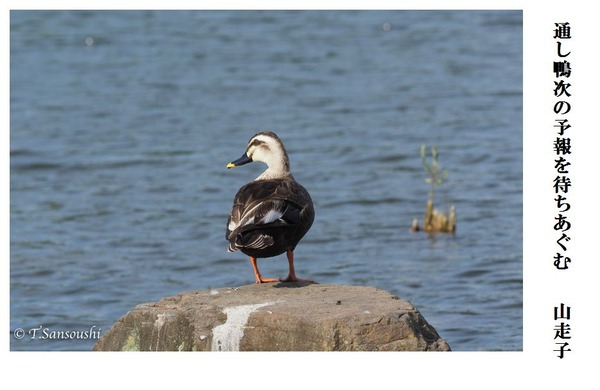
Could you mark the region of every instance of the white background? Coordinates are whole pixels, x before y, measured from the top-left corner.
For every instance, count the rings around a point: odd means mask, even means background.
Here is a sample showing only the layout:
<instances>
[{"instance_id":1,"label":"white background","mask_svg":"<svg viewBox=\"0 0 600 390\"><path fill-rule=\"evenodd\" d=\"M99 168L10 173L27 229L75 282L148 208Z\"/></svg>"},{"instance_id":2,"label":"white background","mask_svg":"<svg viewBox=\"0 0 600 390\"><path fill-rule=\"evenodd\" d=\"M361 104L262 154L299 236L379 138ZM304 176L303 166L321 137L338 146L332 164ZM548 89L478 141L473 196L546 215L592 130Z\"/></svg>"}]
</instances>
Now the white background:
<instances>
[{"instance_id":1,"label":"white background","mask_svg":"<svg viewBox=\"0 0 600 390\"><path fill-rule=\"evenodd\" d=\"M384 385L399 388L412 385L426 390L447 387L469 389L503 389L509 386L561 389L565 388L582 389L599 388L595 370L600 360L596 354L600 317L597 306L600 295L598 279L600 261L596 244L600 217L596 203L598 183L597 157L600 116L598 43L600 36L596 11L591 9L593 2L577 0L565 1L348 1L344 2L318 1L255 1L251 2L229 1L214 3L175 1L115 2L88 2L60 1L51 3L8 0L0 17L3 30L0 41L3 57L2 88L2 127L0 175L3 190L0 214L2 222L0 316L4 337L0 339L3 362L1 382L28 388L56 385L66 388L144 387L191 388L336 388L372 388ZM523 9L524 15L524 347L523 352L384 353L161 353L9 352L9 292L9 100L9 21L11 9L141 9L507 9ZM573 181L567 197L572 207L567 216L572 225L568 253L572 260L569 271L557 271L552 265L558 234L553 229L556 208L552 184L555 176L553 142L556 137L553 90L555 77L551 67L556 58L556 41L553 37L554 22L570 22L573 39L563 44L564 51L571 51L572 75L569 79L572 109L568 115L572 150L569 178ZM571 350L562 361L555 354L553 308L562 302L571 306Z\"/></svg>"}]
</instances>

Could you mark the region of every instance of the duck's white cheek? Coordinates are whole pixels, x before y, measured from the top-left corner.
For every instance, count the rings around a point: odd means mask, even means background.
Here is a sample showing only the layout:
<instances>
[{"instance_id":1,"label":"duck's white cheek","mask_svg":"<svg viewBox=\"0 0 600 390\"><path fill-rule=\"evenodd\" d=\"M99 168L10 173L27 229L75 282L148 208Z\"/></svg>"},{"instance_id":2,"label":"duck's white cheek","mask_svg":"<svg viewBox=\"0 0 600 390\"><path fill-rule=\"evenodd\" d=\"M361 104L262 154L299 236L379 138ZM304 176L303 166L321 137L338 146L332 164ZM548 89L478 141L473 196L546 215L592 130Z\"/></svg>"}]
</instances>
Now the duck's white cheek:
<instances>
[{"instance_id":1,"label":"duck's white cheek","mask_svg":"<svg viewBox=\"0 0 600 390\"><path fill-rule=\"evenodd\" d=\"M249 150L248 154L252 159L254 161L264 162L264 158L265 158L264 154L261 149L253 149Z\"/></svg>"}]
</instances>

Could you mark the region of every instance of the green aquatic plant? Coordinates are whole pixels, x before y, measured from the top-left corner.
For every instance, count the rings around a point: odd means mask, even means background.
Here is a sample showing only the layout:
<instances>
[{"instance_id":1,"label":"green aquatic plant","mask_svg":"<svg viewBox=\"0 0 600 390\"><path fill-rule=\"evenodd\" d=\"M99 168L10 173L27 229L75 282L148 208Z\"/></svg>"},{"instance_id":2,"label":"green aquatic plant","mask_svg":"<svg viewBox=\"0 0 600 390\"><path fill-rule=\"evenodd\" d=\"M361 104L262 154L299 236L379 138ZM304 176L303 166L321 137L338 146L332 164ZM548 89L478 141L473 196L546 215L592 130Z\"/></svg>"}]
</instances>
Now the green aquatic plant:
<instances>
[{"instance_id":1,"label":"green aquatic plant","mask_svg":"<svg viewBox=\"0 0 600 390\"><path fill-rule=\"evenodd\" d=\"M431 149L432 162L430 165L427 161L426 154L426 145L422 143L420 150L421 159L424 166L429 176L429 177L424 180L431 185L429 193L429 198L433 204L434 199L435 187L442 184L447 177L447 170L441 170L438 161L438 155L437 146L432 146Z\"/></svg>"},{"instance_id":2,"label":"green aquatic plant","mask_svg":"<svg viewBox=\"0 0 600 390\"><path fill-rule=\"evenodd\" d=\"M423 224L423 230L430 232L448 232L453 233L456 228L456 210L452 205L448 214L439 211L434 208L434 199L436 186L441 185L447 177L447 170L441 170L438 160L438 151L435 145L431 147L431 164L427 160L426 145L422 144L420 150L421 159L428 176L425 180L430 185L429 196L427 203ZM411 230L415 231L420 230L417 219L414 219L412 225Z\"/></svg>"}]
</instances>

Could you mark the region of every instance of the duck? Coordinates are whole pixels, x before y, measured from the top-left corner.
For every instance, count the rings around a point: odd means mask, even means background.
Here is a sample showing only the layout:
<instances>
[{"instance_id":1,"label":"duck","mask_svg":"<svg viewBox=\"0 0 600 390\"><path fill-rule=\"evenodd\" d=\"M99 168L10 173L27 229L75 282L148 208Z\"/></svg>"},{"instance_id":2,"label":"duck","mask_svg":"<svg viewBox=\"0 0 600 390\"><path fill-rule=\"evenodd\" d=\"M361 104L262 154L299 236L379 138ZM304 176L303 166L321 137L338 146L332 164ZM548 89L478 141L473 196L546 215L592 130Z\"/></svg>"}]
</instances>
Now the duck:
<instances>
[{"instance_id":1,"label":"duck","mask_svg":"<svg viewBox=\"0 0 600 390\"><path fill-rule=\"evenodd\" d=\"M294 249L312 226L315 216L313 202L308 191L294 179L290 171L290 164L287 151L282 141L273 131L260 131L249 140L244 154L239 158L227 164L228 169L241 166L253 162L261 162L267 165L267 169L255 179L241 187L235 196L230 214L227 221L226 238L229 242L228 252L240 251L250 257L250 261L254 272L256 284L272 282L314 282L308 279L301 279L296 276L294 265ZM288 256L289 275L284 279L264 278L258 270L257 259L277 256L284 253Z\"/></svg>"}]
</instances>

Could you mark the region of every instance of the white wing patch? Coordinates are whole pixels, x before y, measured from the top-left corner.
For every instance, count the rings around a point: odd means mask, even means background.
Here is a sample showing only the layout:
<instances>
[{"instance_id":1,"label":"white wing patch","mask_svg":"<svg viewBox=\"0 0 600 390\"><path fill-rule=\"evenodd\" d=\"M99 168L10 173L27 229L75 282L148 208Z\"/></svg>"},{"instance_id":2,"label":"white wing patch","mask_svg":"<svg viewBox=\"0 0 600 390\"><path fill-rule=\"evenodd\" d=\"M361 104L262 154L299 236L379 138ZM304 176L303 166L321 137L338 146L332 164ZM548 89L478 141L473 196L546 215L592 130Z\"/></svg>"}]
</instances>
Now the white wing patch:
<instances>
[{"instance_id":1,"label":"white wing patch","mask_svg":"<svg viewBox=\"0 0 600 390\"><path fill-rule=\"evenodd\" d=\"M249 225L264 225L280 220L284 213L274 208L269 210L259 219L255 214L260 206L265 204L260 202L249 209L244 211L242 215L237 214L236 212L232 212L229 222L227 226L229 232L233 232L242 227Z\"/></svg>"},{"instance_id":2,"label":"white wing patch","mask_svg":"<svg viewBox=\"0 0 600 390\"><path fill-rule=\"evenodd\" d=\"M263 224L267 224L277 220L283 215L283 213L279 211L271 209L264 216L260 221L259 223Z\"/></svg>"},{"instance_id":3,"label":"white wing patch","mask_svg":"<svg viewBox=\"0 0 600 390\"><path fill-rule=\"evenodd\" d=\"M233 219L232 217L228 225L228 229L229 231L233 231L237 228L237 224Z\"/></svg>"}]
</instances>

